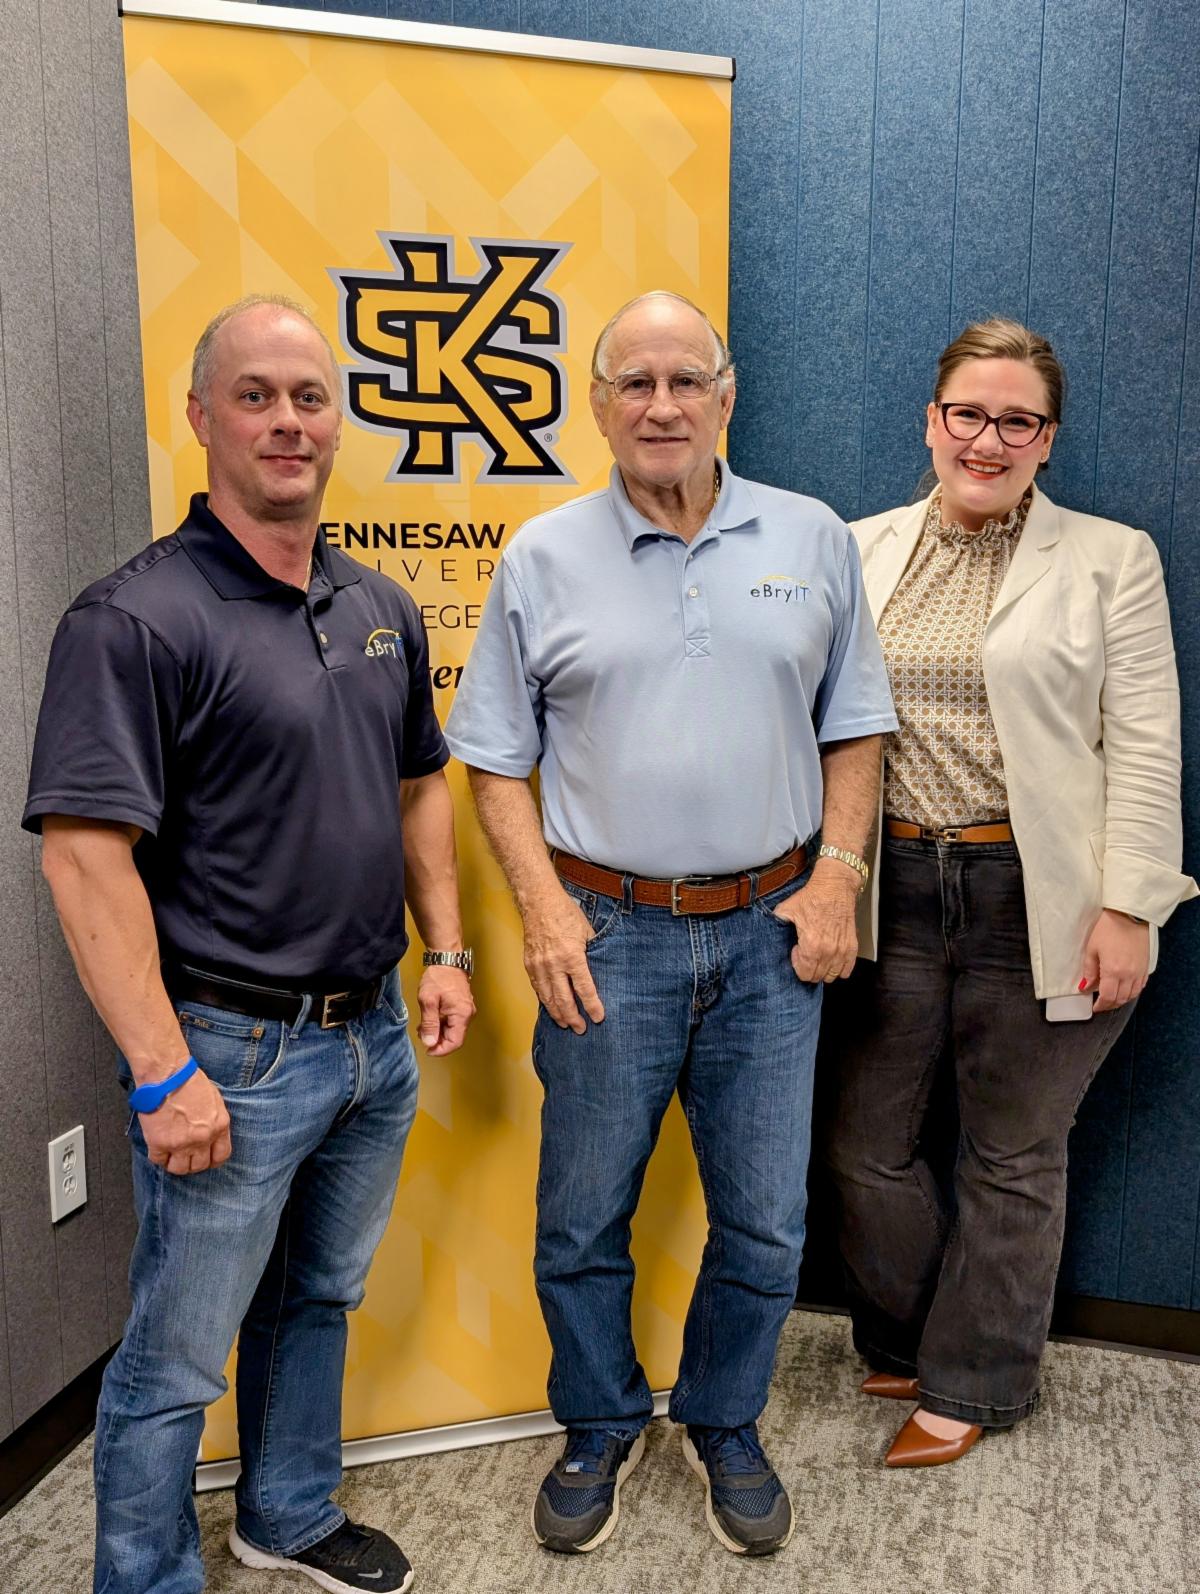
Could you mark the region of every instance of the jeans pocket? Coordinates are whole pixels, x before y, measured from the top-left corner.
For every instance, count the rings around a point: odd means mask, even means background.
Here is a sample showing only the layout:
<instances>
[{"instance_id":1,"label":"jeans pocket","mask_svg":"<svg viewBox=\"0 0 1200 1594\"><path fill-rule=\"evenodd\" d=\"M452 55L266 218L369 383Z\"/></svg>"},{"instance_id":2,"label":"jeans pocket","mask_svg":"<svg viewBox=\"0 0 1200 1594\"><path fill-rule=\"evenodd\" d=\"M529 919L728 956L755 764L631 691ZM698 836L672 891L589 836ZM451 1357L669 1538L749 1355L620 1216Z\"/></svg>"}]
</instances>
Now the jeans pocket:
<instances>
[{"instance_id":1,"label":"jeans pocket","mask_svg":"<svg viewBox=\"0 0 1200 1594\"><path fill-rule=\"evenodd\" d=\"M395 1022L402 1027L407 1027L409 1020L409 1011L397 985L394 991L385 985L380 1000L380 1004L390 1015Z\"/></svg>"},{"instance_id":2,"label":"jeans pocket","mask_svg":"<svg viewBox=\"0 0 1200 1594\"><path fill-rule=\"evenodd\" d=\"M288 1028L284 1022L237 1014L204 1004L182 1003L177 1006L177 1014L185 1042L202 1070L222 1091L257 1088L266 1082L283 1061L287 1046Z\"/></svg>"},{"instance_id":3,"label":"jeans pocket","mask_svg":"<svg viewBox=\"0 0 1200 1594\"><path fill-rule=\"evenodd\" d=\"M621 904L619 900L583 888L563 880L563 888L580 909L593 931L593 935L588 944L589 948L605 937L619 924L623 916Z\"/></svg>"},{"instance_id":4,"label":"jeans pocket","mask_svg":"<svg viewBox=\"0 0 1200 1594\"><path fill-rule=\"evenodd\" d=\"M788 882L763 896L757 897L750 905L753 911L779 925L786 927L794 932L794 927L790 921L779 917L775 912L776 907L796 892L806 882L807 876Z\"/></svg>"}]
</instances>

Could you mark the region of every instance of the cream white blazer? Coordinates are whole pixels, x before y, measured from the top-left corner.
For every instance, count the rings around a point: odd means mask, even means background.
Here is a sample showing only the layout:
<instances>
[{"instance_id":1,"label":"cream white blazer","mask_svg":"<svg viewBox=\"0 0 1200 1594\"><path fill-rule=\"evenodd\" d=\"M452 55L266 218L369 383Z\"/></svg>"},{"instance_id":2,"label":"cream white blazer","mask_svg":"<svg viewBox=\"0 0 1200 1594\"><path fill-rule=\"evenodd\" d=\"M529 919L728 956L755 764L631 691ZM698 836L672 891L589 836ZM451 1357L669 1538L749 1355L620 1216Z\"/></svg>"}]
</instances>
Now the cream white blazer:
<instances>
[{"instance_id":1,"label":"cream white blazer","mask_svg":"<svg viewBox=\"0 0 1200 1594\"><path fill-rule=\"evenodd\" d=\"M1196 883L1180 872L1182 853L1178 684L1163 575L1156 548L1144 531L1057 506L1035 488L1029 515L983 637L983 672L1005 770L1011 823L1022 863L1035 989L1040 998L1073 993L1078 987L1086 938L1104 906L1145 918L1151 923L1151 969L1157 961L1157 931L1179 902L1198 895ZM877 622L915 550L929 505L927 500L852 523L861 551L867 597ZM860 956L876 956L878 916L877 841L872 846L870 890L860 899Z\"/></svg>"}]
</instances>

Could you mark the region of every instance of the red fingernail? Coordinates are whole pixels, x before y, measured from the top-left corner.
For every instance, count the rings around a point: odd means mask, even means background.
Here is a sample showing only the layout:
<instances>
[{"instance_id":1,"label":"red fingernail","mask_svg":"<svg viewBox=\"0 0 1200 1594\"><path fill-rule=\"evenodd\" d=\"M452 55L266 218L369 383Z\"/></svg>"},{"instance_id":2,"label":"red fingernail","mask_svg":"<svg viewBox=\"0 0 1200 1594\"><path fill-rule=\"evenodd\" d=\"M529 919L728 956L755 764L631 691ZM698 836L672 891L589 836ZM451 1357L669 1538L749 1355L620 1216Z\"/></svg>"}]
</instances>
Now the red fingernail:
<instances>
[{"instance_id":1,"label":"red fingernail","mask_svg":"<svg viewBox=\"0 0 1200 1594\"><path fill-rule=\"evenodd\" d=\"M1079 983L1078 989L1081 993L1085 989L1087 985L1087 981L1086 977L1081 979Z\"/></svg>"}]
</instances>

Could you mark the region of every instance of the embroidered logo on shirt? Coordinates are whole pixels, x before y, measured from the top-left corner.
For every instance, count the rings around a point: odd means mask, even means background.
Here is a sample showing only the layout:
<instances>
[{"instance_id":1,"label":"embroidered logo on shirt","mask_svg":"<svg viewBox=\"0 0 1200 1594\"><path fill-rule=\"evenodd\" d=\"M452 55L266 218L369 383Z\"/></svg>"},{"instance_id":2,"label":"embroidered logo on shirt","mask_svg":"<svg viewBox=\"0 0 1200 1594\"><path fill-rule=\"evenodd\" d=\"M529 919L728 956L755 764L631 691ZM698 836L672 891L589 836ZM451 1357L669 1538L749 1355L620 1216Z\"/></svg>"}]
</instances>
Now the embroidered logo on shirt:
<instances>
[{"instance_id":1,"label":"embroidered logo on shirt","mask_svg":"<svg viewBox=\"0 0 1200 1594\"><path fill-rule=\"evenodd\" d=\"M754 599L782 603L802 603L806 601L811 589L806 581L787 575L772 575L763 579L750 589L749 595Z\"/></svg>"},{"instance_id":2,"label":"embroidered logo on shirt","mask_svg":"<svg viewBox=\"0 0 1200 1594\"><path fill-rule=\"evenodd\" d=\"M562 301L544 285L570 245L484 238L470 240L482 265L474 275L458 275L453 268L455 240L450 236L380 233L381 240L395 261L394 270L367 272L330 271L341 292L340 323L343 346L358 363L347 372L347 409L354 423L368 431L396 437L403 446L386 479L455 482L461 481L460 449L463 439L476 440L487 458L479 482L542 483L574 480L550 449L566 410L566 383L560 355L566 348L566 312Z\"/></svg>"},{"instance_id":3,"label":"embroidered logo on shirt","mask_svg":"<svg viewBox=\"0 0 1200 1594\"><path fill-rule=\"evenodd\" d=\"M376 657L385 656L398 658L398 644L401 640L401 633L395 630L386 628L377 628L368 636L364 650L367 657Z\"/></svg>"}]
</instances>

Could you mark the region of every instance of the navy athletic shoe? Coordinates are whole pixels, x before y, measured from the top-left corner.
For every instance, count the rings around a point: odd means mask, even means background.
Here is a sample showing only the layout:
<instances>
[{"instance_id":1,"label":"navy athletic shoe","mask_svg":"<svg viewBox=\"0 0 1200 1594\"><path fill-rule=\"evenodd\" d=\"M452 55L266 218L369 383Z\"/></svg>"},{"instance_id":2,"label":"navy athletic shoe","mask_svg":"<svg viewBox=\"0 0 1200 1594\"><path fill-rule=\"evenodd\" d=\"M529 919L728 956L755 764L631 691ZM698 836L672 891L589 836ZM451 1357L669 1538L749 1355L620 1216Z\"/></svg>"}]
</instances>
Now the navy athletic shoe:
<instances>
[{"instance_id":1,"label":"navy athletic shoe","mask_svg":"<svg viewBox=\"0 0 1200 1594\"><path fill-rule=\"evenodd\" d=\"M642 1457L645 1441L643 1431L631 1439L602 1430L569 1429L563 1453L543 1481L533 1506L532 1524L536 1540L546 1548L563 1553L587 1553L608 1539L618 1523L620 1487Z\"/></svg>"},{"instance_id":2,"label":"navy athletic shoe","mask_svg":"<svg viewBox=\"0 0 1200 1594\"><path fill-rule=\"evenodd\" d=\"M413 1582L413 1569L398 1545L382 1531L347 1521L307 1549L287 1557L262 1550L241 1538L235 1526L229 1532L229 1546L234 1555L247 1566L264 1569L281 1569L302 1573L331 1594L360 1594L364 1591L383 1591L387 1594L405 1594Z\"/></svg>"},{"instance_id":3,"label":"navy athletic shoe","mask_svg":"<svg viewBox=\"0 0 1200 1594\"><path fill-rule=\"evenodd\" d=\"M685 1458L704 1483L706 1491L706 1519L713 1534L723 1546L733 1552L754 1555L768 1554L784 1547L793 1535L794 1519L790 1498L759 1442L755 1423L733 1429L687 1426L682 1442Z\"/></svg>"}]
</instances>

